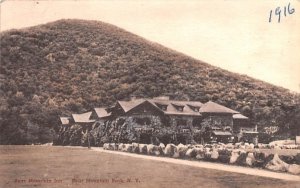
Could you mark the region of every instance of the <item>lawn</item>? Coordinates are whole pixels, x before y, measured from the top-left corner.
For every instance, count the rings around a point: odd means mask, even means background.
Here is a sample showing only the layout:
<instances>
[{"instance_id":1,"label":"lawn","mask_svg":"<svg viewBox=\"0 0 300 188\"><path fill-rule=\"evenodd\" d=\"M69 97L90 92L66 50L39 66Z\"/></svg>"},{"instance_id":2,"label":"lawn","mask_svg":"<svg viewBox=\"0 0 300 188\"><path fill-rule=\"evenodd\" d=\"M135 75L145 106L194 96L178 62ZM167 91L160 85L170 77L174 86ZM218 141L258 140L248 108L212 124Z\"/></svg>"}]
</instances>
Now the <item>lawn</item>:
<instances>
[{"instance_id":1,"label":"lawn","mask_svg":"<svg viewBox=\"0 0 300 188\"><path fill-rule=\"evenodd\" d=\"M179 165L156 161L147 160L106 153L96 152L85 148L81 148L42 146L0 146L0 187L98 187L112 188L151 187L170 187L175 188L183 187L187 188L206 187L282 187L300 187L296 182L292 182L274 179L253 176L208 169Z\"/></svg>"}]
</instances>

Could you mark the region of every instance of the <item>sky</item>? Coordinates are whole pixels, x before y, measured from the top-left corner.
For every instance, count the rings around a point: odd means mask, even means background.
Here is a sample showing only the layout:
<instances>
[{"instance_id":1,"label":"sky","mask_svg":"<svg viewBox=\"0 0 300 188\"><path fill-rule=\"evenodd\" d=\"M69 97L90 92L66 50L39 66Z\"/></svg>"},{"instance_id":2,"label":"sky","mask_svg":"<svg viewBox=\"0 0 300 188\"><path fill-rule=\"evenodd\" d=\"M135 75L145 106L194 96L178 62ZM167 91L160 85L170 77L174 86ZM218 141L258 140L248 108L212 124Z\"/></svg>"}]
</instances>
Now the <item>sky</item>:
<instances>
[{"instance_id":1,"label":"sky","mask_svg":"<svg viewBox=\"0 0 300 188\"><path fill-rule=\"evenodd\" d=\"M0 30L2 31L38 25L65 18L72 18L103 21L117 26L150 40L208 63L236 73L244 74L300 93L300 0L270 0L266 1L254 0L192 0L188 1L178 0L154 0L150 1L142 0L84 0L41 1L23 0L0 0ZM280 7L281 13L280 21L278 24L278 17L275 13L276 7ZM272 11L270 23L270 11Z\"/></svg>"}]
</instances>

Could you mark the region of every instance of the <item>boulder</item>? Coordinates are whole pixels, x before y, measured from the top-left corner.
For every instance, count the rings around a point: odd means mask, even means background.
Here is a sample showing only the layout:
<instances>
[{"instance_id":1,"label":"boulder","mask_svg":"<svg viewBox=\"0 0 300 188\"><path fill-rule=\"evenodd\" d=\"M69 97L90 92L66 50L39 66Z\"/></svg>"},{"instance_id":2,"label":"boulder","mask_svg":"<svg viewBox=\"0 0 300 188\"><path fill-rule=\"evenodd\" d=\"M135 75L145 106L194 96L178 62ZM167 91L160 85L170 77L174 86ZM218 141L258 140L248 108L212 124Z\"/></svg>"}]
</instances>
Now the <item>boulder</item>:
<instances>
[{"instance_id":1,"label":"boulder","mask_svg":"<svg viewBox=\"0 0 300 188\"><path fill-rule=\"evenodd\" d=\"M254 149L255 147L255 146L252 142L249 146L249 149Z\"/></svg>"},{"instance_id":2,"label":"boulder","mask_svg":"<svg viewBox=\"0 0 300 188\"><path fill-rule=\"evenodd\" d=\"M211 156L212 152L210 151L206 151L204 154L204 160L210 161L211 160Z\"/></svg>"},{"instance_id":3,"label":"boulder","mask_svg":"<svg viewBox=\"0 0 300 188\"><path fill-rule=\"evenodd\" d=\"M246 165L249 166L254 166L255 160L254 154L251 152L249 152L246 158Z\"/></svg>"},{"instance_id":4,"label":"boulder","mask_svg":"<svg viewBox=\"0 0 300 188\"><path fill-rule=\"evenodd\" d=\"M132 145L130 144L125 144L125 146L122 151L128 152L132 152Z\"/></svg>"},{"instance_id":5,"label":"boulder","mask_svg":"<svg viewBox=\"0 0 300 188\"><path fill-rule=\"evenodd\" d=\"M265 165L266 155L263 153L259 151L256 151L253 153L255 160L254 166L259 167L264 167Z\"/></svg>"},{"instance_id":6,"label":"boulder","mask_svg":"<svg viewBox=\"0 0 300 188\"><path fill-rule=\"evenodd\" d=\"M279 158L278 154L275 154L272 160L267 163L265 167L267 169L275 171L286 172L288 170L289 166L288 164L283 161Z\"/></svg>"},{"instance_id":7,"label":"boulder","mask_svg":"<svg viewBox=\"0 0 300 188\"><path fill-rule=\"evenodd\" d=\"M185 157L191 158L195 158L197 154L197 152L196 148L192 148L188 149L185 155L187 156Z\"/></svg>"},{"instance_id":8,"label":"boulder","mask_svg":"<svg viewBox=\"0 0 300 188\"><path fill-rule=\"evenodd\" d=\"M228 149L234 149L234 145L231 143L229 143L225 145L225 148Z\"/></svg>"},{"instance_id":9,"label":"boulder","mask_svg":"<svg viewBox=\"0 0 300 188\"><path fill-rule=\"evenodd\" d=\"M217 161L218 157L219 159L219 154L217 149L214 149L211 153L211 158L213 161Z\"/></svg>"},{"instance_id":10,"label":"boulder","mask_svg":"<svg viewBox=\"0 0 300 188\"><path fill-rule=\"evenodd\" d=\"M178 154L178 157L179 157L183 158L185 155L188 149L188 147L182 144L179 144L177 147L177 153L179 153L174 156L176 156L177 159L177 156Z\"/></svg>"},{"instance_id":11,"label":"boulder","mask_svg":"<svg viewBox=\"0 0 300 188\"><path fill-rule=\"evenodd\" d=\"M204 148L196 148L198 147L195 148L196 154L196 159L200 160L204 159Z\"/></svg>"},{"instance_id":12,"label":"boulder","mask_svg":"<svg viewBox=\"0 0 300 188\"><path fill-rule=\"evenodd\" d=\"M122 149L126 146L122 143L118 145L118 150L121 151L122 151Z\"/></svg>"},{"instance_id":13,"label":"boulder","mask_svg":"<svg viewBox=\"0 0 300 188\"><path fill-rule=\"evenodd\" d=\"M164 150L166 146L164 145L166 144L160 143L159 146L162 150Z\"/></svg>"},{"instance_id":14,"label":"boulder","mask_svg":"<svg viewBox=\"0 0 300 188\"><path fill-rule=\"evenodd\" d=\"M135 153L139 153L139 144L137 143L132 143L132 152Z\"/></svg>"},{"instance_id":15,"label":"boulder","mask_svg":"<svg viewBox=\"0 0 300 188\"><path fill-rule=\"evenodd\" d=\"M245 150L246 148L246 146L245 145L241 145L240 144L239 149Z\"/></svg>"},{"instance_id":16,"label":"boulder","mask_svg":"<svg viewBox=\"0 0 300 188\"><path fill-rule=\"evenodd\" d=\"M175 152L173 156L171 157L175 158L179 158L180 156L179 152L176 150L175 151Z\"/></svg>"},{"instance_id":17,"label":"boulder","mask_svg":"<svg viewBox=\"0 0 300 188\"><path fill-rule=\"evenodd\" d=\"M300 165L295 164L291 164L290 166L289 164L287 171L292 174L299 175L300 175Z\"/></svg>"},{"instance_id":18,"label":"boulder","mask_svg":"<svg viewBox=\"0 0 300 188\"><path fill-rule=\"evenodd\" d=\"M109 149L110 150L115 150L116 146L116 144L114 143L109 143L109 147L108 145Z\"/></svg>"},{"instance_id":19,"label":"boulder","mask_svg":"<svg viewBox=\"0 0 300 188\"><path fill-rule=\"evenodd\" d=\"M155 154L154 151L155 146L153 144L149 144L148 146L147 144L147 151L148 155L154 155Z\"/></svg>"},{"instance_id":20,"label":"boulder","mask_svg":"<svg viewBox=\"0 0 300 188\"><path fill-rule=\"evenodd\" d=\"M153 151L154 155L159 156L159 155L163 155L163 151L160 146L154 146Z\"/></svg>"},{"instance_id":21,"label":"boulder","mask_svg":"<svg viewBox=\"0 0 300 188\"><path fill-rule=\"evenodd\" d=\"M229 162L231 164L235 164L239 156L239 151L237 150L233 150L231 154L231 156Z\"/></svg>"},{"instance_id":22,"label":"boulder","mask_svg":"<svg viewBox=\"0 0 300 188\"><path fill-rule=\"evenodd\" d=\"M205 143L204 148L212 148L212 145L210 144L206 144Z\"/></svg>"},{"instance_id":23,"label":"boulder","mask_svg":"<svg viewBox=\"0 0 300 188\"><path fill-rule=\"evenodd\" d=\"M235 164L242 166L246 165L247 152L245 151L241 151L240 154L237 159Z\"/></svg>"},{"instance_id":24,"label":"boulder","mask_svg":"<svg viewBox=\"0 0 300 188\"><path fill-rule=\"evenodd\" d=\"M296 157L295 155L294 158L295 164L296 164L300 165L300 153L297 153Z\"/></svg>"},{"instance_id":25,"label":"boulder","mask_svg":"<svg viewBox=\"0 0 300 188\"><path fill-rule=\"evenodd\" d=\"M139 153L143 154L147 154L148 153L147 149L147 145L145 144L139 144Z\"/></svg>"},{"instance_id":26,"label":"boulder","mask_svg":"<svg viewBox=\"0 0 300 188\"><path fill-rule=\"evenodd\" d=\"M174 155L177 149L177 147L173 144L167 144L167 145L164 150L164 155L171 157Z\"/></svg>"},{"instance_id":27,"label":"boulder","mask_svg":"<svg viewBox=\"0 0 300 188\"><path fill-rule=\"evenodd\" d=\"M241 143L235 143L234 146L235 149L238 149L240 147Z\"/></svg>"},{"instance_id":28,"label":"boulder","mask_svg":"<svg viewBox=\"0 0 300 188\"><path fill-rule=\"evenodd\" d=\"M118 145L120 144L116 143L112 143L112 147L113 149L111 150L118 150Z\"/></svg>"},{"instance_id":29,"label":"boulder","mask_svg":"<svg viewBox=\"0 0 300 188\"><path fill-rule=\"evenodd\" d=\"M244 143L245 149L249 149L250 144L248 143Z\"/></svg>"},{"instance_id":30,"label":"boulder","mask_svg":"<svg viewBox=\"0 0 300 188\"><path fill-rule=\"evenodd\" d=\"M294 164L295 162L295 157L291 155L279 155L279 158L286 163L290 164Z\"/></svg>"},{"instance_id":31,"label":"boulder","mask_svg":"<svg viewBox=\"0 0 300 188\"><path fill-rule=\"evenodd\" d=\"M103 145L103 149L106 150L110 149L109 148L109 144L108 143L104 143Z\"/></svg>"},{"instance_id":32,"label":"boulder","mask_svg":"<svg viewBox=\"0 0 300 188\"><path fill-rule=\"evenodd\" d=\"M200 144L198 144L193 147L197 148L204 148L204 146Z\"/></svg>"},{"instance_id":33,"label":"boulder","mask_svg":"<svg viewBox=\"0 0 300 188\"><path fill-rule=\"evenodd\" d=\"M219 152L219 156L218 160L223 163L229 163L231 155L231 151L226 149L221 150L217 151Z\"/></svg>"}]
</instances>

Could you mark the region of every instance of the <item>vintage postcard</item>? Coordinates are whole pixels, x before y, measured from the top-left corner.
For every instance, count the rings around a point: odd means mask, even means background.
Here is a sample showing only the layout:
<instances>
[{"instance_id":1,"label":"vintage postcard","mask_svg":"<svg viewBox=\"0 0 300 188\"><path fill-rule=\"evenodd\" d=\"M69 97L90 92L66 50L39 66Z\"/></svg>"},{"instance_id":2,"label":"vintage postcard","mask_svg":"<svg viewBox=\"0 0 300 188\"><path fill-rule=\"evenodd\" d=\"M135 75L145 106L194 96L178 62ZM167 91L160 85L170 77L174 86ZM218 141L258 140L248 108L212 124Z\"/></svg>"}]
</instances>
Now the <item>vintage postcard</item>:
<instances>
[{"instance_id":1,"label":"vintage postcard","mask_svg":"<svg viewBox=\"0 0 300 188\"><path fill-rule=\"evenodd\" d=\"M0 0L0 187L58 187L150 188L253 187L300 187L300 7L300 0L239 1L231 0L157 0L151 1L139 0Z\"/></svg>"}]
</instances>

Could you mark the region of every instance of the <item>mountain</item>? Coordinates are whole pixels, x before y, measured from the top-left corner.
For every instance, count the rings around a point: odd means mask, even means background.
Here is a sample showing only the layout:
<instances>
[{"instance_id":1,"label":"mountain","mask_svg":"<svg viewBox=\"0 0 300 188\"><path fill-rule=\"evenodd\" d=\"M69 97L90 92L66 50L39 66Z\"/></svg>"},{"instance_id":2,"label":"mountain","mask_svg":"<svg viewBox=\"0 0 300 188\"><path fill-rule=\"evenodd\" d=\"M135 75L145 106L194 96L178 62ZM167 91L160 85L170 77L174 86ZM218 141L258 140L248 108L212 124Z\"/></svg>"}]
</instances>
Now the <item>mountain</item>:
<instances>
[{"instance_id":1,"label":"mountain","mask_svg":"<svg viewBox=\"0 0 300 188\"><path fill-rule=\"evenodd\" d=\"M60 20L55 22L19 30L10 30L1 33L1 59L0 77L1 81L0 126L0 144L44 143L55 139L58 128L60 115L68 115L72 113L80 113L95 107L112 105L116 100L124 100L133 95L143 97L152 97L162 95L172 95L174 99L195 100L203 102L211 100L241 112L248 117L262 130L266 127L275 126L280 127L278 134L284 136L300 134L300 98L299 93L292 93L288 90L244 75L233 73L211 65L144 39L115 26L97 21L69 20Z\"/></svg>"}]
</instances>

